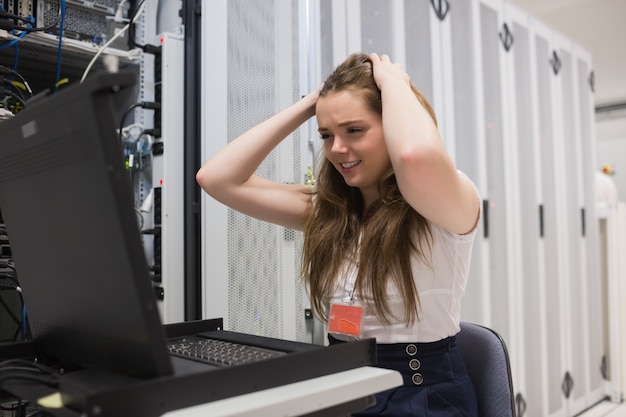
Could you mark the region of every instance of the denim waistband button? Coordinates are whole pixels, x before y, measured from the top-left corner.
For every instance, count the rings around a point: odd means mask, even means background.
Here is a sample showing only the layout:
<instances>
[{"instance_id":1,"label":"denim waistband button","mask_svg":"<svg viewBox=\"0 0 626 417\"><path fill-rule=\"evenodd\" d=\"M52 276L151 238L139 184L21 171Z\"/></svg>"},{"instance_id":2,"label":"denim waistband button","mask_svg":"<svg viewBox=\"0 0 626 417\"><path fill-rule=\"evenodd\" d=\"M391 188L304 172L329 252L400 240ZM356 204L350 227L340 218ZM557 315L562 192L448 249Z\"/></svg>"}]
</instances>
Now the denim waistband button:
<instances>
[{"instance_id":1,"label":"denim waistband button","mask_svg":"<svg viewBox=\"0 0 626 417\"><path fill-rule=\"evenodd\" d=\"M417 346L413 344L410 344L406 346L406 353L411 356L414 356L417 352L418 351Z\"/></svg>"},{"instance_id":2,"label":"denim waistband button","mask_svg":"<svg viewBox=\"0 0 626 417\"><path fill-rule=\"evenodd\" d=\"M421 366L421 362L417 359L411 359L409 362L409 368L412 370L419 370Z\"/></svg>"},{"instance_id":3,"label":"denim waistband button","mask_svg":"<svg viewBox=\"0 0 626 417\"><path fill-rule=\"evenodd\" d=\"M422 374L420 373L414 373L412 377L412 382L416 385L420 385L422 384L424 380Z\"/></svg>"}]
</instances>

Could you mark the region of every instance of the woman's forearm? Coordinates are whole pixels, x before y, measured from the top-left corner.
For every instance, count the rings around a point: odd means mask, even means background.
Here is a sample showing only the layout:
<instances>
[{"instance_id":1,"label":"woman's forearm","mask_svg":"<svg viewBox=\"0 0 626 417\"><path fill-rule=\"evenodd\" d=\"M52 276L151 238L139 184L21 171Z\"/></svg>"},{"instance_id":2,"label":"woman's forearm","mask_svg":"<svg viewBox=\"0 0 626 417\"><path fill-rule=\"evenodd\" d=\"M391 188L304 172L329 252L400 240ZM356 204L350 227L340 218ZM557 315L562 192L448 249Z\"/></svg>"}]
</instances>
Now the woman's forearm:
<instances>
[{"instance_id":1,"label":"woman's forearm","mask_svg":"<svg viewBox=\"0 0 626 417\"><path fill-rule=\"evenodd\" d=\"M248 181L269 153L285 138L315 114L315 105L317 98L317 91L306 96L297 102L239 136L207 161L197 173L197 179L202 188L210 194L226 191L230 187L237 187Z\"/></svg>"}]
</instances>

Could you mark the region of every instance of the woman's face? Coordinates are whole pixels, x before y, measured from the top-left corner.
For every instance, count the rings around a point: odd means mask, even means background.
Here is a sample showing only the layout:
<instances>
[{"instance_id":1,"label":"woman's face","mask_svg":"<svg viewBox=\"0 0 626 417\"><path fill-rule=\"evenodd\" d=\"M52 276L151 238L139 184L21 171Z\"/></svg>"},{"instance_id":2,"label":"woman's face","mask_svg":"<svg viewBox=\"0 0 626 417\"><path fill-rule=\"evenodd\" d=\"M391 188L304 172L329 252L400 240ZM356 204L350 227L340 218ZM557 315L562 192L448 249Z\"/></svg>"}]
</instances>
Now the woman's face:
<instances>
[{"instance_id":1,"label":"woman's face","mask_svg":"<svg viewBox=\"0 0 626 417\"><path fill-rule=\"evenodd\" d=\"M350 91L345 90L327 95L318 99L316 109L318 129L324 144L325 156L329 161L342 175L346 183L350 186L359 188L363 195L366 206L378 198L377 182L391 164L383 134L382 119L378 113L370 109L360 96Z\"/></svg>"}]
</instances>

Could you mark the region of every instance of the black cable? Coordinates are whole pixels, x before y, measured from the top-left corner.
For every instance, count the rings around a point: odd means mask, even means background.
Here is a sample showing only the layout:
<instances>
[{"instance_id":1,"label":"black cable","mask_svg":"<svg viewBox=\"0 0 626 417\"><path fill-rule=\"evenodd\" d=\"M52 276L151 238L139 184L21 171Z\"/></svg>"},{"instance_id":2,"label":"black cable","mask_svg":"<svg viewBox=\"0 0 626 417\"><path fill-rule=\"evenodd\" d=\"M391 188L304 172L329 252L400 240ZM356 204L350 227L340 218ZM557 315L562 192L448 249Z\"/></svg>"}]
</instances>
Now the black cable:
<instances>
[{"instance_id":1,"label":"black cable","mask_svg":"<svg viewBox=\"0 0 626 417\"><path fill-rule=\"evenodd\" d=\"M44 364L40 362L35 362L24 359L18 358L8 359L0 362L0 369L3 369L4 367L15 366L27 368L33 371L38 371L45 374L53 374L56 372L55 368Z\"/></svg>"},{"instance_id":2,"label":"black cable","mask_svg":"<svg viewBox=\"0 0 626 417\"><path fill-rule=\"evenodd\" d=\"M24 32L29 32L48 31L56 27L60 22L62 15L62 0L58 0L58 12L57 17L53 23L45 27L35 28L29 28L20 26L17 21L27 22L25 23L32 24L27 18L9 13L3 10L0 14L0 18L5 18L8 20L12 20L15 22L13 24L9 25L4 22L0 20L0 28L7 30L16 30Z\"/></svg>"},{"instance_id":3,"label":"black cable","mask_svg":"<svg viewBox=\"0 0 626 417\"><path fill-rule=\"evenodd\" d=\"M160 103L152 102L141 102L135 103L128 108L122 117L120 123L118 135L120 142L122 139L122 131L124 127L126 119L132 110L138 107L149 109L160 109Z\"/></svg>"},{"instance_id":4,"label":"black cable","mask_svg":"<svg viewBox=\"0 0 626 417\"><path fill-rule=\"evenodd\" d=\"M5 381L16 380L21 380L34 381L52 387L58 387L58 376L53 369L42 364L31 362L21 359L12 359L0 362L0 387Z\"/></svg>"},{"instance_id":5,"label":"black cable","mask_svg":"<svg viewBox=\"0 0 626 417\"><path fill-rule=\"evenodd\" d=\"M15 70L11 68L0 65L0 73L3 74L10 75L14 75L18 77L22 82L26 88L30 96L32 97L33 93L31 88L26 80L20 73Z\"/></svg>"},{"instance_id":6,"label":"black cable","mask_svg":"<svg viewBox=\"0 0 626 417\"><path fill-rule=\"evenodd\" d=\"M24 307L24 300L20 288L19 282L15 276L15 272L10 273L6 272L0 272L0 279L6 279L11 281L11 284L4 284L0 283L0 291L7 291L12 290L17 292L21 305L22 310ZM25 324L23 318L18 318L13 312L6 302L0 296L0 304L17 325L16 331L14 332L12 340L13 342L17 341L19 334L22 332L23 340L27 340L27 335L25 329L24 330ZM6 267L15 271L14 266L10 264L10 260L2 259L0 262L0 267Z\"/></svg>"},{"instance_id":7,"label":"black cable","mask_svg":"<svg viewBox=\"0 0 626 417\"><path fill-rule=\"evenodd\" d=\"M136 19L138 11L140 10L145 0L141 0L137 6L133 11L131 15L129 20L131 25L128 30L129 38L129 43L133 46L139 47L139 48L143 49L143 46L138 44L135 40L134 35L134 20Z\"/></svg>"},{"instance_id":8,"label":"black cable","mask_svg":"<svg viewBox=\"0 0 626 417\"><path fill-rule=\"evenodd\" d=\"M20 374L17 373L13 374L7 374L3 370L3 375L0 376L0 385L7 381L12 380L20 380L33 381L38 382L44 385L52 387L58 387L58 378L52 375L42 375Z\"/></svg>"},{"instance_id":9,"label":"black cable","mask_svg":"<svg viewBox=\"0 0 626 417\"><path fill-rule=\"evenodd\" d=\"M35 366L31 366L31 362L25 361L23 363L19 363L14 365L5 365L0 369L4 372L23 372L29 374L34 374L39 375L44 374L44 375L48 374L52 374L50 371L39 368Z\"/></svg>"},{"instance_id":10,"label":"black cable","mask_svg":"<svg viewBox=\"0 0 626 417\"><path fill-rule=\"evenodd\" d=\"M26 105L26 104L24 100L16 94L9 90L1 86L0 87L0 96L2 95L6 95L10 96L21 104L24 109Z\"/></svg>"},{"instance_id":11,"label":"black cable","mask_svg":"<svg viewBox=\"0 0 626 417\"><path fill-rule=\"evenodd\" d=\"M15 90L16 94L18 94L20 98L24 101L27 99L24 95L22 90L17 86L12 83L11 80L5 78L1 76L0 77L0 84L1 85L3 84L7 86L4 88L11 88Z\"/></svg>"},{"instance_id":12,"label":"black cable","mask_svg":"<svg viewBox=\"0 0 626 417\"><path fill-rule=\"evenodd\" d=\"M151 53L156 55L160 53L160 47L155 45L147 44L141 45L136 42L134 34L134 22L137 16L138 11L140 10L145 0L141 0L141 1L134 10L131 16L130 21L130 26L128 30L128 35L130 45L137 47L141 49L145 52Z\"/></svg>"},{"instance_id":13,"label":"black cable","mask_svg":"<svg viewBox=\"0 0 626 417\"><path fill-rule=\"evenodd\" d=\"M138 107L141 107L141 103L135 103L132 105L126 110L121 119L119 127L118 135L120 142L122 139L122 134L123 128L125 124L126 119L132 110L133 110Z\"/></svg>"},{"instance_id":14,"label":"black cable","mask_svg":"<svg viewBox=\"0 0 626 417\"><path fill-rule=\"evenodd\" d=\"M7 86L11 88L15 91L16 95L18 95L25 104L27 97L24 96L24 94L23 90L11 82L9 82L8 81Z\"/></svg>"}]
</instances>

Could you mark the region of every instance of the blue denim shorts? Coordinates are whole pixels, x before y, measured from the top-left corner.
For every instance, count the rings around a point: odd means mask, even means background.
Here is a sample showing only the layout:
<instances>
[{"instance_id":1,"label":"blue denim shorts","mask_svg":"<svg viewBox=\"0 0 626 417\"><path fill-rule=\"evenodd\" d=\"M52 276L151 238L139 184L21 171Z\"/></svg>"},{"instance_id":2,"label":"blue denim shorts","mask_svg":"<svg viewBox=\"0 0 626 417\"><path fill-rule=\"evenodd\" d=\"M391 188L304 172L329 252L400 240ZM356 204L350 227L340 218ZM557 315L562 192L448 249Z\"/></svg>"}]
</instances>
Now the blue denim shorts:
<instances>
[{"instance_id":1,"label":"blue denim shorts","mask_svg":"<svg viewBox=\"0 0 626 417\"><path fill-rule=\"evenodd\" d=\"M460 352L457 347L455 337L450 337L440 341L428 343L377 344L377 367L399 371L403 378L403 385L399 387L376 394L376 405L352 415L354 417L379 416L410 417L477 417L477 406L475 393ZM330 344L343 343L329 334Z\"/></svg>"}]
</instances>

